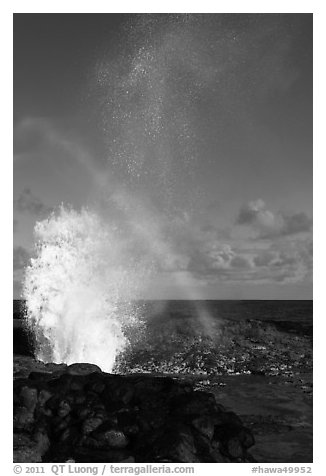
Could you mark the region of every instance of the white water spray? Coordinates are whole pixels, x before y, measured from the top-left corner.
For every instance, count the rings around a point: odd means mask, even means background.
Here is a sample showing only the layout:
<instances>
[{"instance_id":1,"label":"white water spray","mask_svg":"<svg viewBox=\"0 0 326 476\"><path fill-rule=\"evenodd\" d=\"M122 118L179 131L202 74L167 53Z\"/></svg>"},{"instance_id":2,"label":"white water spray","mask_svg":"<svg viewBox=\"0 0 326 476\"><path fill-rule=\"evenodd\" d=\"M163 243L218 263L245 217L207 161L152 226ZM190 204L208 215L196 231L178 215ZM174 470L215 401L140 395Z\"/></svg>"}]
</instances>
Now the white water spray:
<instances>
[{"instance_id":1,"label":"white water spray","mask_svg":"<svg viewBox=\"0 0 326 476\"><path fill-rule=\"evenodd\" d=\"M58 214L50 216L47 220L37 223L35 227L36 249L36 258L32 259L30 266L26 269L23 296L26 300L28 326L34 331L37 347L36 356L40 361L60 363L89 362L99 365L103 371L112 371L116 358L128 345L126 331L131 328L139 328L140 322L137 316L137 310L128 303L136 294L136 284L145 273L134 264L128 255L126 241L122 239L117 228L108 228L95 213L85 210L78 212L62 208ZM127 304L122 308L121 301Z\"/></svg>"}]
</instances>

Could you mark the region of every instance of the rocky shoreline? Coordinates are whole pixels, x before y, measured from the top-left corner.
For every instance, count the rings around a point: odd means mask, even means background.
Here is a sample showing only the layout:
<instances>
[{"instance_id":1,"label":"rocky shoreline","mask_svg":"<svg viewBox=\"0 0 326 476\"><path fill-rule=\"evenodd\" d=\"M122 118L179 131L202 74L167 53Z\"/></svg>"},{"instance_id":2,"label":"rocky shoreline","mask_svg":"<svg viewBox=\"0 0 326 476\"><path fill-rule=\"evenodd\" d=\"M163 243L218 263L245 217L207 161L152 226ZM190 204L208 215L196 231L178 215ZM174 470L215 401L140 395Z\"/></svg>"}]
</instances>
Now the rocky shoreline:
<instances>
[{"instance_id":1,"label":"rocky shoreline","mask_svg":"<svg viewBox=\"0 0 326 476\"><path fill-rule=\"evenodd\" d=\"M58 365L38 363L28 375L17 374L14 383L14 462L21 462L190 462L253 462L255 458L247 451L255 444L254 436L237 415L219 403L211 392L197 390L188 382L171 378L140 374L123 375L103 373L97 366L89 364Z\"/></svg>"},{"instance_id":2,"label":"rocky shoreline","mask_svg":"<svg viewBox=\"0 0 326 476\"><path fill-rule=\"evenodd\" d=\"M195 320L179 318L175 321L162 319L147 323L146 333L118 358L114 373L133 379L168 377L183 387L189 387L196 391L214 394L217 402L223 405L227 412L234 412L241 418L243 425L255 435L256 444L250 448L250 454L259 462L312 462L312 327L285 322L266 322L248 319L242 321L218 320L208 336L202 333ZM17 390L23 385L31 386L31 375L52 373L53 381L67 372L67 367L40 363L33 358L33 345L19 321L14 327L14 356L15 410L23 405ZM15 428L15 458L25 458L26 447L34 448L35 452L33 457L49 461L54 457L48 447L40 456L35 441L35 430L40 422L36 418L36 427ZM54 448L51 436L53 424L48 422L47 433L50 441L49 447ZM138 454L130 457L138 462ZM225 450L223 457L230 458ZM50 420L57 416L55 411Z\"/></svg>"},{"instance_id":3,"label":"rocky shoreline","mask_svg":"<svg viewBox=\"0 0 326 476\"><path fill-rule=\"evenodd\" d=\"M141 341L135 343L118 359L117 370L123 373L128 372L144 372L170 374L183 374L195 376L259 375L272 376L281 376L285 378L291 378L297 375L312 372L313 363L312 342L312 328L283 322L266 322L248 319L242 321L220 320L214 322L208 334L203 333L198 324L180 319L177 325L172 321L148 325L146 332Z\"/></svg>"}]
</instances>

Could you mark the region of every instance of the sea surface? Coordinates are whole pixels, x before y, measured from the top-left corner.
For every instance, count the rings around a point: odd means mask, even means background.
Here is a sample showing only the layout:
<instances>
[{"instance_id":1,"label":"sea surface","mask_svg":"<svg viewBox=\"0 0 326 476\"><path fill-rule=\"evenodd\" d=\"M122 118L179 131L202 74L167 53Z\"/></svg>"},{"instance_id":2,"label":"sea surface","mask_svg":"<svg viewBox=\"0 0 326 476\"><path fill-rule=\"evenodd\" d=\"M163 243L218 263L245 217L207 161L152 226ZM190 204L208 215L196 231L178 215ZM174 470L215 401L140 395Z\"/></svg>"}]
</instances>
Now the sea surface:
<instances>
[{"instance_id":1,"label":"sea surface","mask_svg":"<svg viewBox=\"0 0 326 476\"><path fill-rule=\"evenodd\" d=\"M192 316L200 310L205 309L211 317L215 318L236 320L251 319L266 321L283 321L294 322L312 325L313 313L313 300L204 300L198 301L172 300L170 301L143 301L150 314L157 313L162 309L165 315L174 318Z\"/></svg>"},{"instance_id":2,"label":"sea surface","mask_svg":"<svg viewBox=\"0 0 326 476\"><path fill-rule=\"evenodd\" d=\"M265 321L282 321L308 325L312 325L313 319L313 300L204 300L198 301L172 300L166 301L139 301L139 305L143 307L144 311L144 316L149 318L161 314L167 319L172 318L176 319L181 318L194 317L201 310L205 309L213 319L225 319L236 320L251 319ZM24 300L13 300L13 315L14 319L21 319L23 316Z\"/></svg>"}]
</instances>

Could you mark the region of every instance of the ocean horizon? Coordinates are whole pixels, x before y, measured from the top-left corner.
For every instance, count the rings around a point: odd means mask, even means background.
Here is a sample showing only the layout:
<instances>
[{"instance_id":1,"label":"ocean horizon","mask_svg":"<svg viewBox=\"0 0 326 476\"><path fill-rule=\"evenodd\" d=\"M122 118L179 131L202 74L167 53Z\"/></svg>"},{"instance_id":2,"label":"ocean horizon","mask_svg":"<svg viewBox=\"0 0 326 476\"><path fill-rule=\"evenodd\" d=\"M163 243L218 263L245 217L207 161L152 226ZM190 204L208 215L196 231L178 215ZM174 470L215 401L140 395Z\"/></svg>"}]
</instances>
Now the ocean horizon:
<instances>
[{"instance_id":1,"label":"ocean horizon","mask_svg":"<svg viewBox=\"0 0 326 476\"><path fill-rule=\"evenodd\" d=\"M214 299L196 300L170 299L169 300L155 299L143 300L135 300L135 303L143 309L143 317L149 317L155 315L162 314L167 315L171 318L186 317L191 315L193 318L195 313L204 308L208 312L212 318L230 319L233 320L250 319L266 321L294 321L308 324L312 324L313 318L313 300L232 300L224 299L212 300ZM24 299L13 299L13 319L22 319L24 312Z\"/></svg>"}]
</instances>

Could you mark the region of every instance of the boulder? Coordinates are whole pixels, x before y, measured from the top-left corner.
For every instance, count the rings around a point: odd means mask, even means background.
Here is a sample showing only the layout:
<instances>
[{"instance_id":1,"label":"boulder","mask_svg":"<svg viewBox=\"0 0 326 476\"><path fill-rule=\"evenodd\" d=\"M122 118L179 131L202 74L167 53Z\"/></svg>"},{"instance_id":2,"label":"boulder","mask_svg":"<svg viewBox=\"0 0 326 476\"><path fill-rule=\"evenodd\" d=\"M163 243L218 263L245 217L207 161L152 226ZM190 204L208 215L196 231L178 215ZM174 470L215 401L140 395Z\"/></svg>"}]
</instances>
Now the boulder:
<instances>
[{"instance_id":1,"label":"boulder","mask_svg":"<svg viewBox=\"0 0 326 476\"><path fill-rule=\"evenodd\" d=\"M104 442L110 447L115 448L125 448L128 444L128 440L125 435L122 431L118 430L111 429L99 435L99 439L100 439Z\"/></svg>"},{"instance_id":2,"label":"boulder","mask_svg":"<svg viewBox=\"0 0 326 476\"><path fill-rule=\"evenodd\" d=\"M23 463L27 462L34 463L38 463L42 462L42 455L37 442L33 441L30 435L22 433L14 434L13 449L13 463Z\"/></svg>"},{"instance_id":3,"label":"boulder","mask_svg":"<svg viewBox=\"0 0 326 476\"><path fill-rule=\"evenodd\" d=\"M73 375L87 375L95 372L96 373L100 373L101 369L96 365L87 363L76 363L68 366L66 370L68 374Z\"/></svg>"},{"instance_id":4,"label":"boulder","mask_svg":"<svg viewBox=\"0 0 326 476\"><path fill-rule=\"evenodd\" d=\"M208 417L206 416L202 416L195 418L192 422L193 427L210 440L212 440L214 433L214 421Z\"/></svg>"},{"instance_id":5,"label":"boulder","mask_svg":"<svg viewBox=\"0 0 326 476\"><path fill-rule=\"evenodd\" d=\"M87 418L83 423L82 428L82 434L85 435L86 435L92 432L97 428L103 423L103 421L101 417L89 417L91 418Z\"/></svg>"}]
</instances>

